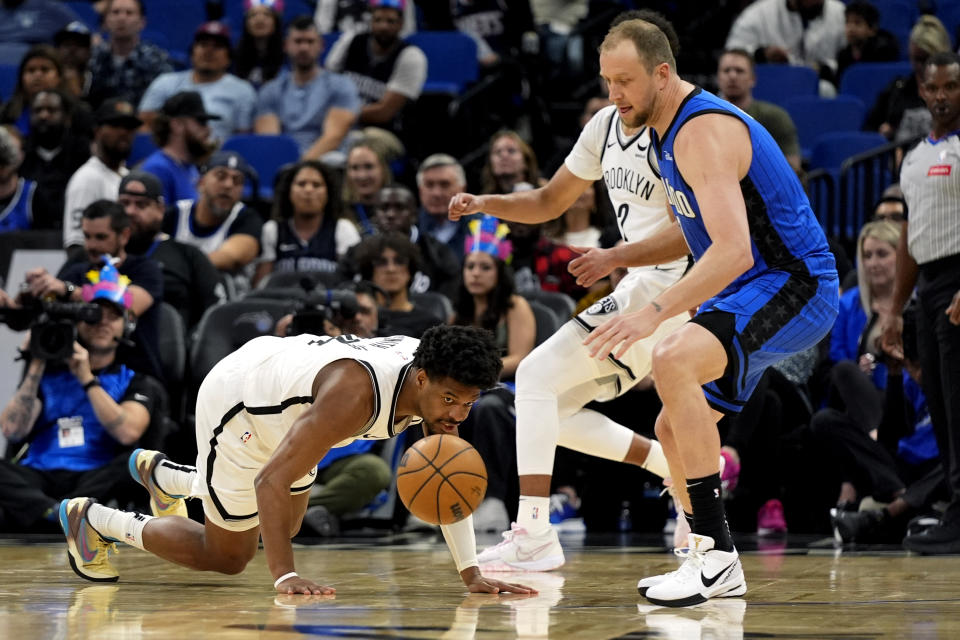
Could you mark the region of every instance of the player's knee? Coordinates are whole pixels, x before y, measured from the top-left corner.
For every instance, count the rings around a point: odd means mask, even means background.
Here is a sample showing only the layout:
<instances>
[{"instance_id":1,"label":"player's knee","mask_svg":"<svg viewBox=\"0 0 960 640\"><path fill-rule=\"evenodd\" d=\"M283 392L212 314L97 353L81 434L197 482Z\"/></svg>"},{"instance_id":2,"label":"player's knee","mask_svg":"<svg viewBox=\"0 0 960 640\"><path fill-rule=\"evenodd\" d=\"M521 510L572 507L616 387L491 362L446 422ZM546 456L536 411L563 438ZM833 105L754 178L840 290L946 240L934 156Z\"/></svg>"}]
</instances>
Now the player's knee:
<instances>
[{"instance_id":1,"label":"player's knee","mask_svg":"<svg viewBox=\"0 0 960 640\"><path fill-rule=\"evenodd\" d=\"M545 391L550 378L550 374L546 367L546 360L543 356L543 352L539 349L535 349L520 361L515 374L515 382L518 393L533 391Z\"/></svg>"},{"instance_id":2,"label":"player's knee","mask_svg":"<svg viewBox=\"0 0 960 640\"><path fill-rule=\"evenodd\" d=\"M659 385L673 376L683 367L683 345L676 335L668 335L653 347L651 358L652 374Z\"/></svg>"},{"instance_id":3,"label":"player's knee","mask_svg":"<svg viewBox=\"0 0 960 640\"><path fill-rule=\"evenodd\" d=\"M666 420L657 419L654 429L658 441L659 441L663 444L668 444L673 442L673 432L670 423Z\"/></svg>"},{"instance_id":4,"label":"player's knee","mask_svg":"<svg viewBox=\"0 0 960 640\"><path fill-rule=\"evenodd\" d=\"M221 573L229 575L236 575L242 572L253 557L253 555L241 552L222 553L218 560L218 565L217 570Z\"/></svg>"}]
</instances>

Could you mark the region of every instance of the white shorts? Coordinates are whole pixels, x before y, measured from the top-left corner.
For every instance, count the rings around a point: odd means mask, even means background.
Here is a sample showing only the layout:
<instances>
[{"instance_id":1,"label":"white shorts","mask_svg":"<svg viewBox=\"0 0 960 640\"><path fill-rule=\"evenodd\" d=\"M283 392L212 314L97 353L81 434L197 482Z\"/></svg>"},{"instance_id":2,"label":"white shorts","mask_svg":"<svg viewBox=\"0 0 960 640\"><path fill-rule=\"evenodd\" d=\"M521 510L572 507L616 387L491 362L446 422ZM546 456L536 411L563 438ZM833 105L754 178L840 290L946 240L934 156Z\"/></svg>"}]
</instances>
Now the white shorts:
<instances>
[{"instance_id":1,"label":"white shorts","mask_svg":"<svg viewBox=\"0 0 960 640\"><path fill-rule=\"evenodd\" d=\"M685 271L687 265L685 261L671 263L670 267L661 266L633 269L624 277L613 292L573 318L572 322L587 334L611 318L627 313L635 312L646 306L664 290L678 281ZM664 337L688 321L690 317L687 311L665 320L652 335L634 344L620 360L610 355L605 361L597 363L598 371L597 381L603 389L595 398L601 401L609 400L624 393L648 374L651 370L653 347Z\"/></svg>"},{"instance_id":2,"label":"white shorts","mask_svg":"<svg viewBox=\"0 0 960 640\"><path fill-rule=\"evenodd\" d=\"M237 356L235 352L214 366L199 388L196 416L196 432L198 452L196 463L197 470L191 495L201 498L205 516L211 522L221 528L233 531L245 531L259 525L259 519L254 484L255 478L273 453L273 448L262 445L262 438L257 437L257 428L245 409L242 396L245 378L249 369L249 361ZM301 494L310 490L315 480L316 469L293 484L290 489L291 495Z\"/></svg>"}]
</instances>

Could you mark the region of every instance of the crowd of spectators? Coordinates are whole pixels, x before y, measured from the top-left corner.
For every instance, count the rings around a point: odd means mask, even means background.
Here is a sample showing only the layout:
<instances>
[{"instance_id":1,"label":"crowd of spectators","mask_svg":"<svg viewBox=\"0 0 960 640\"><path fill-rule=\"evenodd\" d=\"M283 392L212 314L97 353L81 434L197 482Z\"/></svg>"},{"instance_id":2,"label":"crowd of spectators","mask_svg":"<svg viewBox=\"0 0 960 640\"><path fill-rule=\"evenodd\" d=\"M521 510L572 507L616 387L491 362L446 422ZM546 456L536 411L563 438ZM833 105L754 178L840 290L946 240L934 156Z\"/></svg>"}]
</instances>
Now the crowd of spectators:
<instances>
[{"instance_id":1,"label":"crowd of spectators","mask_svg":"<svg viewBox=\"0 0 960 640\"><path fill-rule=\"evenodd\" d=\"M189 370L170 380L166 332L179 331L188 356L202 346L193 340L209 309L235 300L287 300L295 313L256 331L283 335L302 330L415 336L438 323L472 324L493 330L502 349L504 385L480 401L464 431L492 466L485 525L507 529L516 482L510 382L520 360L555 327L608 291L617 273L588 289L578 286L566 265L587 248L609 248L620 238L602 180L555 221L536 225L447 219L447 203L458 192L507 193L541 186L545 171L559 166L585 122L606 103L591 49L628 2L460 0L443 4L400 0L318 0L314 15L290 16L281 0L207 1L207 20L195 25L189 51L168 50L147 37L165 16L148 14L145 0L95 1L99 24L84 24L65 4L51 0L5 0L0 7L0 61L16 67L16 80L0 108L0 235L40 231L60 233L67 259L57 274L32 268L23 282L7 282L2 307L26 309L31 300L92 301L103 311L97 324L76 319L76 347L65 360L47 362L24 344L25 376L0 418L8 444L0 475L0 530L44 528L55 499L77 490L106 499L129 500L128 487L103 485L119 451L144 438L172 446L191 462L190 400L197 382ZM855 275L846 280L843 308L830 341L770 371L742 416L724 421L725 487L738 507L730 510L734 529L829 531L832 521L845 539L860 542L902 538L911 516L927 514L946 489L914 350L897 362L878 349L880 309L892 301L896 247L906 211L901 193L884 196L855 243ZM842 75L860 63L909 59L914 72L891 83L870 108L864 127L904 143L930 132L932 117L922 91L927 61L954 48L949 30L933 15L920 15L904 42L880 27L882 15L870 2L829 0L724 1L699 16L683 3L648 2L673 20L680 37L679 71L745 110L769 129L796 171L806 169L793 122L782 106L753 98L757 64L781 63L815 68L821 95L836 95ZM315 495L306 525L325 535L338 531L340 517L369 503L390 479L369 443L322 462L324 491ZM476 44L479 78L462 96L430 92L428 56L407 36L430 30L458 30ZM262 177L257 153L233 151L229 141L242 134L290 137L298 154ZM564 516L585 496L599 496L598 480L576 459L560 455ZM656 401L647 384L598 410L634 416L628 423L651 436ZM639 471L630 480L641 488L595 499L646 510L642 486L654 477ZM787 475L812 454L833 461L814 485ZM112 268L122 280L115 300L86 294ZM888 510L856 517L865 496ZM604 512L586 523L602 529L616 520ZM231 4L243 5L242 24L229 23ZM153 149L130 161L139 143ZM61 401L54 376L71 395ZM376 478L360 487L351 477ZM180 319L171 326L166 306Z\"/></svg>"}]
</instances>

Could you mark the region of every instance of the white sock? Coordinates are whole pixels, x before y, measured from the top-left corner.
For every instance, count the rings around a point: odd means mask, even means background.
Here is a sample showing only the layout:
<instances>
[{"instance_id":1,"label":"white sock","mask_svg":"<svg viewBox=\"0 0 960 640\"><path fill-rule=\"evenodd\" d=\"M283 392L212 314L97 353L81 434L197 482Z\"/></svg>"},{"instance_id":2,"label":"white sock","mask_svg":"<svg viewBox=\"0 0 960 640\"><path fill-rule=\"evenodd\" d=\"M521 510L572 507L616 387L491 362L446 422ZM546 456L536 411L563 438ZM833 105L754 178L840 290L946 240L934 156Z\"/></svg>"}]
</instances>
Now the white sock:
<instances>
[{"instance_id":1,"label":"white sock","mask_svg":"<svg viewBox=\"0 0 960 640\"><path fill-rule=\"evenodd\" d=\"M531 535L537 535L544 532L549 529L550 525L549 518L549 507L550 501L549 497L529 496L525 496L521 495L519 499L517 522L518 526L522 527Z\"/></svg>"},{"instance_id":2,"label":"white sock","mask_svg":"<svg viewBox=\"0 0 960 640\"><path fill-rule=\"evenodd\" d=\"M647 457L641 467L662 478L670 476L669 468L661 444L656 440L650 440L650 449Z\"/></svg>"},{"instance_id":3,"label":"white sock","mask_svg":"<svg viewBox=\"0 0 960 640\"><path fill-rule=\"evenodd\" d=\"M110 508L95 503L90 506L87 512L87 517L91 526L104 537L124 542L139 549L144 550L142 535L143 530L146 525L153 517L135 512L128 512Z\"/></svg>"},{"instance_id":4,"label":"white sock","mask_svg":"<svg viewBox=\"0 0 960 640\"><path fill-rule=\"evenodd\" d=\"M153 479L157 486L171 497L178 498L190 496L194 479L197 473L195 467L177 464L169 460L163 460L153 469Z\"/></svg>"}]
</instances>

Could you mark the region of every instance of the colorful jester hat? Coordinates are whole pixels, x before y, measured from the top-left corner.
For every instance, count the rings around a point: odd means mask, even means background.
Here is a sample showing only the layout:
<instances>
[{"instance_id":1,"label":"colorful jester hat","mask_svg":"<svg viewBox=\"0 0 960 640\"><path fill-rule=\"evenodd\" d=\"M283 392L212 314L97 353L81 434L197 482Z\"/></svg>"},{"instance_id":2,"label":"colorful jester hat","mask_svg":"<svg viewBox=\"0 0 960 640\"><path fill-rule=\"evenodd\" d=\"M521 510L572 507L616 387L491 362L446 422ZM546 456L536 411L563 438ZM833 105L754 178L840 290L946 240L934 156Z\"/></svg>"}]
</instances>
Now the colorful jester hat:
<instances>
[{"instance_id":1,"label":"colorful jester hat","mask_svg":"<svg viewBox=\"0 0 960 640\"><path fill-rule=\"evenodd\" d=\"M509 264L512 257L512 243L507 237L509 233L509 227L497 218L484 213L481 217L471 220L468 225L469 233L465 240L465 254L481 251L487 253Z\"/></svg>"},{"instance_id":2,"label":"colorful jester hat","mask_svg":"<svg viewBox=\"0 0 960 640\"><path fill-rule=\"evenodd\" d=\"M85 302L94 302L101 300L111 302L124 311L130 308L132 301L132 296L129 290L130 279L126 276L119 274L112 260L108 259L99 271L95 270L88 271L86 275L90 284L84 284L82 288L82 297Z\"/></svg>"}]
</instances>

